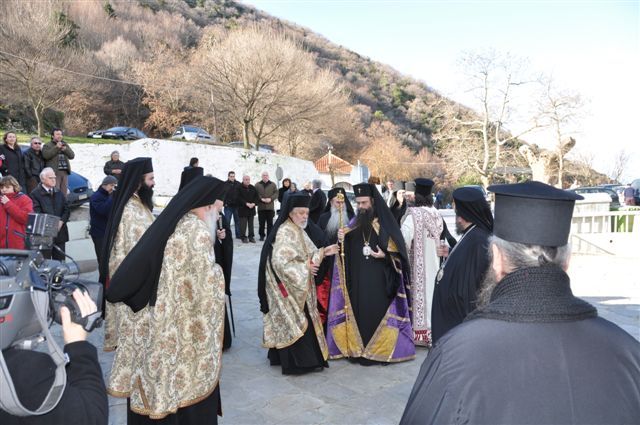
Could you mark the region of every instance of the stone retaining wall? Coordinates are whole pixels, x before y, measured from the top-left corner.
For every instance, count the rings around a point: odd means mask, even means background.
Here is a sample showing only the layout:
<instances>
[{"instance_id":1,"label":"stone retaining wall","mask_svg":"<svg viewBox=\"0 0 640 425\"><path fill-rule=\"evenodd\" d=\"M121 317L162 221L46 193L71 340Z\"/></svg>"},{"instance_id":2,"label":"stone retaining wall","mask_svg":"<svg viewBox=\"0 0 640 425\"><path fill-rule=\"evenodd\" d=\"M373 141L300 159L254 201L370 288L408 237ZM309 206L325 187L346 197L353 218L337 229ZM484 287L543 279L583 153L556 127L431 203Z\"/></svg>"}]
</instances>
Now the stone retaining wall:
<instances>
[{"instance_id":1,"label":"stone retaining wall","mask_svg":"<svg viewBox=\"0 0 640 425\"><path fill-rule=\"evenodd\" d=\"M300 184L318 177L318 173L312 162L291 157L264 152L248 151L243 149L171 140L143 139L127 144L73 144L72 147L76 155L72 162L72 169L90 180L95 191L104 177L103 166L110 158L110 153L117 149L123 162L137 157L146 156L153 158L156 185L155 192L157 196L172 196L177 192L182 170L188 164L191 157L198 157L205 173L226 181L228 171L232 170L236 171L236 179L241 181L243 174L249 174L252 185L260 179L262 171L268 171L272 181L276 181L276 169L279 165L283 170L283 176L288 177Z\"/></svg>"}]
</instances>

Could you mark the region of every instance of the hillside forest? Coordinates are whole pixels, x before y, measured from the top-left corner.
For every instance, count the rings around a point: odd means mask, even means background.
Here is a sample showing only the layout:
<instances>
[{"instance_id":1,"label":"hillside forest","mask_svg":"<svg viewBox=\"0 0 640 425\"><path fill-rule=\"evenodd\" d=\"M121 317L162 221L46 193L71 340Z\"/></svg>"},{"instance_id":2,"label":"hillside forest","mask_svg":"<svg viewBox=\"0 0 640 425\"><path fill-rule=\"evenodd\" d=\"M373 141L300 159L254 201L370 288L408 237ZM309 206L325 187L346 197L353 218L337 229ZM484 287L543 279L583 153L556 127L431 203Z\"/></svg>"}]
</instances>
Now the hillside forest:
<instances>
[{"instance_id":1,"label":"hillside forest","mask_svg":"<svg viewBox=\"0 0 640 425\"><path fill-rule=\"evenodd\" d=\"M593 171L590 157L564 158L580 140L572 137L584 104L579 94L564 90L540 71L532 71L524 59L497 51L461 52L459 66L478 102L468 106L453 102L423 82L407 77L391 68L335 44L308 29L280 20L239 2L224 0L37 1L5 0L0 3L3 22L0 26L0 128L21 128L30 133L46 134L52 127L62 127L68 135L85 135L88 131L122 125L140 128L152 137L167 138L181 124L195 124L215 135L219 143L243 141L247 147L269 144L279 153L314 160L329 152L353 163L360 159L380 180L431 177L444 186L520 181L532 178L567 187L575 182L585 186L608 181L608 177ZM552 129L554 149L544 149L527 142L527 134L541 128ZM531 124L518 131L512 130L514 120Z\"/></svg>"}]
</instances>

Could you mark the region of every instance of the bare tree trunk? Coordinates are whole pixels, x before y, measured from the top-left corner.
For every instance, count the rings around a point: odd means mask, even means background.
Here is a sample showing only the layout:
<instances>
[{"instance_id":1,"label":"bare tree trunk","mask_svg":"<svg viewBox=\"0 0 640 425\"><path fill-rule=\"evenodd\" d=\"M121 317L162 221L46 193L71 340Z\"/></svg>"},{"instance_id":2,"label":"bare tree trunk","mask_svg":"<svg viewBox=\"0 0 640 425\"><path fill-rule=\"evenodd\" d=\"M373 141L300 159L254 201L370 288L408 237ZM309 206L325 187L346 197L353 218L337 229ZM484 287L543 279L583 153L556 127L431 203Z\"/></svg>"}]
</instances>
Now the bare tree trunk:
<instances>
[{"instance_id":1,"label":"bare tree trunk","mask_svg":"<svg viewBox=\"0 0 640 425\"><path fill-rule=\"evenodd\" d=\"M243 136L244 148L246 149L250 149L249 132L249 121L244 120L243 125Z\"/></svg>"},{"instance_id":2,"label":"bare tree trunk","mask_svg":"<svg viewBox=\"0 0 640 425\"><path fill-rule=\"evenodd\" d=\"M34 113L37 123L37 128L39 138L44 136L43 119L43 109L40 105L37 105L33 106Z\"/></svg>"}]
</instances>

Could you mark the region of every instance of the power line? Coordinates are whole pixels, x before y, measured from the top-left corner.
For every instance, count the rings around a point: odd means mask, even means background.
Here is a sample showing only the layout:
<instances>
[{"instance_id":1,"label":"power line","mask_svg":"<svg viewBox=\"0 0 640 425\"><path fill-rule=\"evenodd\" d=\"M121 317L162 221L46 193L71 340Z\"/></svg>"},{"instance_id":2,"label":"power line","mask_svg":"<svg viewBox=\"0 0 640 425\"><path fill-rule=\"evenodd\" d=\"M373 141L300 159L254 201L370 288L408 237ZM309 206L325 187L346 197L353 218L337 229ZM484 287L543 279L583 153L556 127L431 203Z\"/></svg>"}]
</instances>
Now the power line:
<instances>
[{"instance_id":1,"label":"power line","mask_svg":"<svg viewBox=\"0 0 640 425\"><path fill-rule=\"evenodd\" d=\"M0 54L23 60L28 62L32 62L41 65L54 69L76 75L101 80L117 83L136 86L143 87L143 85L139 83L134 82L120 79L115 79L101 76L75 71L68 69L55 66L48 63L27 58L7 52L0 50ZM174 89L168 87L160 86L156 86L156 87L168 89Z\"/></svg>"}]
</instances>

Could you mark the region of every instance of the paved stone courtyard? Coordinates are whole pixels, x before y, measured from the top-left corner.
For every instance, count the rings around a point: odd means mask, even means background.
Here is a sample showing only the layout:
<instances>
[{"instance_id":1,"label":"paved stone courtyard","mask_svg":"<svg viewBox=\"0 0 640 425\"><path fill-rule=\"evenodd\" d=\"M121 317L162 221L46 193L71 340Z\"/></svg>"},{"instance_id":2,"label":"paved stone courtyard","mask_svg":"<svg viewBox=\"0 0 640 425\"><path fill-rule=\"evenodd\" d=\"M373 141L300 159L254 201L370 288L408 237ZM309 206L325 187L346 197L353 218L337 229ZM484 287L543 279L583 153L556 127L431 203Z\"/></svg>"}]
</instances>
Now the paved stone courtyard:
<instances>
[{"instance_id":1,"label":"paved stone courtyard","mask_svg":"<svg viewBox=\"0 0 640 425\"><path fill-rule=\"evenodd\" d=\"M262 320L256 293L258 261L262 244L242 244L236 240L232 281L232 300L235 314L236 336L230 349L223 354L222 376L220 381L223 415L218 422L223 424L397 424L419 369L428 351L419 347L414 361L386 366L363 367L344 360L332 361L328 370L304 376L282 376L280 367L269 367L265 349L261 347ZM570 270L573 292L597 306L600 315L616 323L640 341L640 277L637 265L640 258L585 256L574 256ZM110 425L126 424L126 399L110 398ZM90 341L98 346L104 375L107 380L114 354L102 352L103 330L99 329L90 336ZM91 240L86 240L84 249L93 250ZM95 272L82 277L95 278Z\"/></svg>"}]
</instances>

